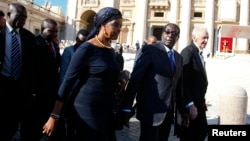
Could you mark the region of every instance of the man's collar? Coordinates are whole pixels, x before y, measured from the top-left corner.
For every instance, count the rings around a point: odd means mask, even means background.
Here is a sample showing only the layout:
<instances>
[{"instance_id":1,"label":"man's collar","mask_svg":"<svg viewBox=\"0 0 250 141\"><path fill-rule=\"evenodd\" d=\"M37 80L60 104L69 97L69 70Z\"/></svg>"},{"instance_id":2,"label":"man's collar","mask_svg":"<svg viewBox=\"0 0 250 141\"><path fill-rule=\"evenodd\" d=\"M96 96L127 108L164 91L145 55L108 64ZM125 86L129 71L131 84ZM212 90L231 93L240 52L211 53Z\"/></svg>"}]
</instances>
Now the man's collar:
<instances>
[{"instance_id":1,"label":"man's collar","mask_svg":"<svg viewBox=\"0 0 250 141\"><path fill-rule=\"evenodd\" d=\"M174 51L173 47L171 50L167 45L164 44L164 46L166 50L166 52L170 51L174 52Z\"/></svg>"},{"instance_id":2,"label":"man's collar","mask_svg":"<svg viewBox=\"0 0 250 141\"><path fill-rule=\"evenodd\" d=\"M199 49L199 55L201 51L202 53L203 51L203 50L199 48L195 42L192 43L197 47L198 51Z\"/></svg>"},{"instance_id":3,"label":"man's collar","mask_svg":"<svg viewBox=\"0 0 250 141\"><path fill-rule=\"evenodd\" d=\"M12 30L14 30L12 26L6 21L6 25L8 30L8 33L12 32ZM17 32L18 34L19 32L19 28L15 29Z\"/></svg>"},{"instance_id":4,"label":"man's collar","mask_svg":"<svg viewBox=\"0 0 250 141\"><path fill-rule=\"evenodd\" d=\"M48 40L44 37L44 35L40 33L40 36L48 43L52 42Z\"/></svg>"}]
</instances>

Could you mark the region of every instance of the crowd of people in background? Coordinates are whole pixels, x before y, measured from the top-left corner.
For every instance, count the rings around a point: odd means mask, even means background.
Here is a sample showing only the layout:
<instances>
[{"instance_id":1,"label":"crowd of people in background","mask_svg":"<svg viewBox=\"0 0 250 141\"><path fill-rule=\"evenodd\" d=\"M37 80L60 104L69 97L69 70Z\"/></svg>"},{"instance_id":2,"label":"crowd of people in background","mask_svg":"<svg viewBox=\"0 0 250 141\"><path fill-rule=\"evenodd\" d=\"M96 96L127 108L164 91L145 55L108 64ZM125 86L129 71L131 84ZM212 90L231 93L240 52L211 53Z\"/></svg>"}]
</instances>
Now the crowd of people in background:
<instances>
[{"instance_id":1,"label":"crowd of people in background","mask_svg":"<svg viewBox=\"0 0 250 141\"><path fill-rule=\"evenodd\" d=\"M115 46L116 48L119 47L119 48L121 47L123 48L123 52L126 53L136 53L137 51L137 50L135 46L124 43L121 43L117 42ZM77 42L76 41L70 40L62 40L59 42L59 46L61 54L62 54L62 53L66 47L73 45Z\"/></svg>"},{"instance_id":2,"label":"crowd of people in background","mask_svg":"<svg viewBox=\"0 0 250 141\"><path fill-rule=\"evenodd\" d=\"M43 20L41 24L41 33L36 36L23 27L28 16L26 8L18 3L9 3L5 19L5 13L0 10L0 91L2 100L0 108L3 115L2 124L3 132L0 132L1 139L5 141L12 141L18 131L20 135L18 140L29 141L116 141L115 131L119 123L119 131L125 126L129 127L129 120L134 114L140 123L140 134L139 141L168 141L171 124L175 125L175 134L182 141L200 141L205 140L207 134L206 107L205 95L208 83L202 51L206 46L209 36L206 27L194 27L192 34L192 42L179 53L173 47L178 41L181 30L176 23L167 23L162 30L160 41L154 36L149 36L141 46L138 40L134 47L121 43L117 43L114 49L111 44L111 40L117 40L121 31L123 19L122 14L117 8L105 7L99 10L94 17L94 28L90 31L82 29L77 32L75 41L61 42L57 38L58 30L57 22L53 19L48 18ZM124 71L124 63L123 52L137 53L130 77L130 72ZM114 106L117 102L115 95L119 91L123 91L123 95L119 99L119 117L114 117Z\"/></svg>"}]
</instances>

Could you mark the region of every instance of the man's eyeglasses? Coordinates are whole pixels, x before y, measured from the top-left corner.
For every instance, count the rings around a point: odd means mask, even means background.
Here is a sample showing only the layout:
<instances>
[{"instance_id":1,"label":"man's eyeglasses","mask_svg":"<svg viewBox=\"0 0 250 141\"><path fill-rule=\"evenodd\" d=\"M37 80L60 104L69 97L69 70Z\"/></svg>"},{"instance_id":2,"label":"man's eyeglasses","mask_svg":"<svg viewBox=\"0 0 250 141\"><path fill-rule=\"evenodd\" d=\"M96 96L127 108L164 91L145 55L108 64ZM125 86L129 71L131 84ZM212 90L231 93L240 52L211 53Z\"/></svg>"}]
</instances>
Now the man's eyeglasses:
<instances>
[{"instance_id":1,"label":"man's eyeglasses","mask_svg":"<svg viewBox=\"0 0 250 141\"><path fill-rule=\"evenodd\" d=\"M163 31L168 35L172 34L173 36L177 36L179 34L175 31L171 31L173 32L167 31Z\"/></svg>"}]
</instances>

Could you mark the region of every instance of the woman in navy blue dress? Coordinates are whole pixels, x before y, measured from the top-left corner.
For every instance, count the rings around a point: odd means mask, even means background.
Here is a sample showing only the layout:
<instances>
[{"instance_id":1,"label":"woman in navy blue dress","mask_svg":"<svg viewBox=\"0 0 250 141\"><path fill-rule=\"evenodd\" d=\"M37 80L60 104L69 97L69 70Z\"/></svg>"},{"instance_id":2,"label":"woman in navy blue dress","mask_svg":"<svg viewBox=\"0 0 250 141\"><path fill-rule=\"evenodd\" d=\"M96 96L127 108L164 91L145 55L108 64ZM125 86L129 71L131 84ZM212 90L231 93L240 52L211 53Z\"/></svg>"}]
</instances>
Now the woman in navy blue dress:
<instances>
[{"instance_id":1,"label":"woman in navy blue dress","mask_svg":"<svg viewBox=\"0 0 250 141\"><path fill-rule=\"evenodd\" d=\"M60 115L63 105L67 98L72 87L78 79L80 80L79 87L79 91L76 96L74 103L76 130L76 141L115 141L115 134L113 122L113 114L114 94L119 72L120 71L115 57L115 51L110 47L111 40L115 40L118 38L122 25L122 13L117 9L109 7L105 7L96 14L94 18L94 27L88 36L88 40L79 47L73 55L67 71L58 93L58 97L53 111L47 123L45 123L43 132L49 136L52 134L56 127L57 121L60 117Z\"/></svg>"}]
</instances>

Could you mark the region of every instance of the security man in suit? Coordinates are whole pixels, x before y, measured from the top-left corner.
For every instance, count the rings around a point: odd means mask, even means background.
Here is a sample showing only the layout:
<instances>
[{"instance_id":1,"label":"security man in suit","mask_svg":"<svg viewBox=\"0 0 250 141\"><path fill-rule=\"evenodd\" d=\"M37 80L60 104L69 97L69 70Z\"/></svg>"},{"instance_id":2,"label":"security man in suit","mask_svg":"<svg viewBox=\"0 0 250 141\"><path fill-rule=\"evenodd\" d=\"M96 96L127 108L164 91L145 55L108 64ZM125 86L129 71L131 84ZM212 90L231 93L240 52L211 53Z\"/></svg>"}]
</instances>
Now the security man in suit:
<instances>
[{"instance_id":1,"label":"security man in suit","mask_svg":"<svg viewBox=\"0 0 250 141\"><path fill-rule=\"evenodd\" d=\"M22 120L29 112L30 107L32 100L33 89L34 67L36 54L35 47L35 36L29 31L22 27L26 24L27 14L26 8L22 5L18 3L10 3L8 6L6 21L6 25L5 25L2 33L0 39L0 93L1 95L0 110L2 114L2 119L1 128L5 131L0 133L1 139L5 141L10 141L17 131L19 127L19 122L22 127Z\"/></svg>"},{"instance_id":2,"label":"security man in suit","mask_svg":"<svg viewBox=\"0 0 250 141\"><path fill-rule=\"evenodd\" d=\"M44 123L46 122L53 108L60 82L59 75L59 71L61 59L61 55L59 51L59 47L57 42L54 41L57 37L58 29L58 23L53 19L47 18L42 21L41 26L41 33L36 36L36 41L38 52L36 68L36 72L35 91L36 91L34 108L33 115L32 114L34 123L32 125L33 130L29 132L33 139L33 141L37 140L43 136L42 131ZM63 141L63 139L58 139L57 135L53 136L52 137L54 141L58 140ZM60 136L64 137L63 132ZM63 129L61 128L57 131Z\"/></svg>"}]
</instances>

